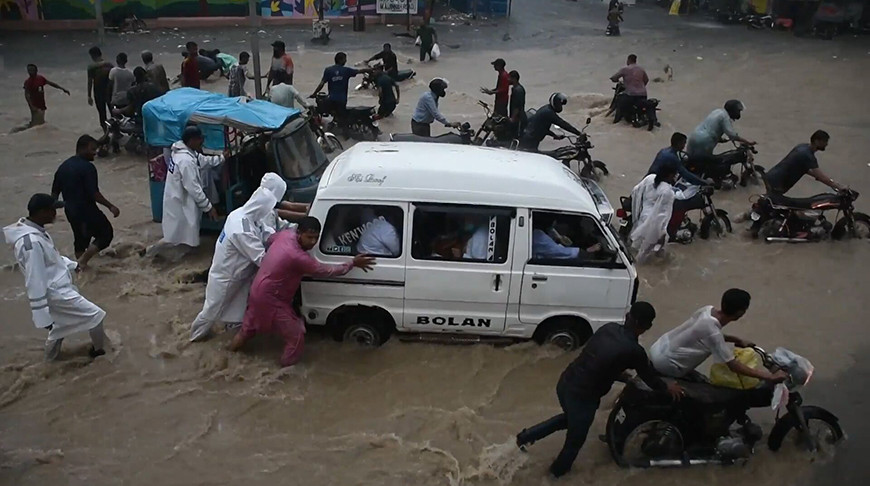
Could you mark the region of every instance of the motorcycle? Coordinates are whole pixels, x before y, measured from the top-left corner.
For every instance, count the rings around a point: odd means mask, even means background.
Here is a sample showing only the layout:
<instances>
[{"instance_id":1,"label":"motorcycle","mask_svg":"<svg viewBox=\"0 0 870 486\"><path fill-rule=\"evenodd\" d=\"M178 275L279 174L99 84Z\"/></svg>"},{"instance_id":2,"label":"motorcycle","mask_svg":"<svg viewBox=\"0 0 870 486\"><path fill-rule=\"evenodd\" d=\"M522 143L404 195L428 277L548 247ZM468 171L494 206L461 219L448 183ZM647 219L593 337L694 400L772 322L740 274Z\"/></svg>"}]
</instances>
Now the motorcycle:
<instances>
[{"instance_id":1,"label":"motorcycle","mask_svg":"<svg viewBox=\"0 0 870 486\"><path fill-rule=\"evenodd\" d=\"M638 128L645 126L650 131L655 127L660 127L656 114L660 100L653 98L649 98L643 102L635 105L631 113L619 113L619 108L623 103L626 96L624 83L620 81L613 88L614 94L607 112L604 116L609 116L613 114L627 121L635 127Z\"/></svg>"},{"instance_id":2,"label":"motorcycle","mask_svg":"<svg viewBox=\"0 0 870 486\"><path fill-rule=\"evenodd\" d=\"M346 138L353 138L363 141L376 141L380 133L376 119L375 107L369 106L347 106L343 116L339 117L333 115L326 93L318 93L315 98L316 104L316 113L322 117L327 116L332 116L332 120L328 127L338 130Z\"/></svg>"},{"instance_id":3,"label":"motorcycle","mask_svg":"<svg viewBox=\"0 0 870 486\"><path fill-rule=\"evenodd\" d=\"M318 142L323 150L327 155L343 151L343 146L337 137L333 133L325 131L323 124L323 118L314 107L308 110L308 123L310 128L315 135Z\"/></svg>"},{"instance_id":4,"label":"motorcycle","mask_svg":"<svg viewBox=\"0 0 870 486\"><path fill-rule=\"evenodd\" d=\"M761 184L765 173L765 168L760 165L754 164L754 157L758 152L754 146L747 144L733 142L736 148L722 153L713 155L713 161L709 161L690 158L686 161L686 167L693 173L702 178L712 179L716 190L730 190L738 184L743 187L750 183ZM731 167L736 165L741 165L741 171L739 176L733 173Z\"/></svg>"},{"instance_id":5,"label":"motorcycle","mask_svg":"<svg viewBox=\"0 0 870 486\"><path fill-rule=\"evenodd\" d=\"M859 195L855 190L847 189L836 193L827 193L805 198L792 198L780 195L764 195L752 204L750 233L754 238L761 237L767 242L800 242L819 241L828 237L838 240L848 238L863 239L870 238L870 215L854 211L854 202ZM838 217L841 211L844 215L833 224L825 218L824 211L836 210Z\"/></svg>"},{"instance_id":6,"label":"motorcycle","mask_svg":"<svg viewBox=\"0 0 870 486\"><path fill-rule=\"evenodd\" d=\"M115 154L120 153L120 143L126 135L128 139L124 146L127 152L139 155L145 154L147 150L147 145L144 138L143 128L141 123L137 123L135 119L128 116L122 115L120 116L112 116L105 123L107 128L106 132L98 141L98 155L104 157L108 155L108 150L110 145Z\"/></svg>"},{"instance_id":7,"label":"motorcycle","mask_svg":"<svg viewBox=\"0 0 870 486\"><path fill-rule=\"evenodd\" d=\"M390 134L390 141L397 142L413 142L436 143L443 143L463 145L469 145L473 144L474 131L471 127L470 123L464 122L456 131L452 131L435 137L428 137L416 135L412 133Z\"/></svg>"},{"instance_id":8,"label":"motorcycle","mask_svg":"<svg viewBox=\"0 0 870 486\"><path fill-rule=\"evenodd\" d=\"M733 227L727 212L714 206L712 199L713 190L709 185L698 189L704 200L704 205L701 209L700 226L693 222L688 213L684 218L675 234L675 241L686 244L691 243L696 235L705 240L711 237L720 238L733 231ZM625 243L629 245L630 235L633 228L632 209L632 198L628 197L620 197L620 207L615 213L620 219L620 224L617 233Z\"/></svg>"},{"instance_id":9,"label":"motorcycle","mask_svg":"<svg viewBox=\"0 0 870 486\"><path fill-rule=\"evenodd\" d=\"M472 144L480 146L516 148L518 142L514 127L509 118L492 112L488 104L479 100L478 103L484 110L486 115L486 119L478 130L474 135Z\"/></svg>"},{"instance_id":10,"label":"motorcycle","mask_svg":"<svg viewBox=\"0 0 870 486\"><path fill-rule=\"evenodd\" d=\"M591 118L587 118L585 126L581 130L578 136L564 135L569 141L571 145L560 147L551 151L539 151L539 153L549 156L561 162L570 169L570 162L577 160L579 165L578 169L580 177L596 180L600 179L601 175L610 175L605 163L599 160L593 160L589 151L594 147L585 131L591 122Z\"/></svg>"},{"instance_id":11,"label":"motorcycle","mask_svg":"<svg viewBox=\"0 0 870 486\"><path fill-rule=\"evenodd\" d=\"M795 443L814 453L832 453L831 449L845 437L837 416L820 407L804 405L800 389L808 384L813 370L809 361L781 348L771 355L758 347L753 347L765 367L771 371L784 370L788 375L787 381L775 387L765 386L747 390L733 389L677 379L687 394L678 402L673 402L669 395L653 391L637 379L630 380L617 399L607 421L605 435L601 438L607 443L613 460L622 467L681 467L706 464L728 465L748 458L753 454L755 444L763 438L762 428L751 421L746 413L752 408L770 407L772 403L785 406L787 413L777 419L768 436L768 448L773 451L780 450L786 438L797 439Z\"/></svg>"},{"instance_id":12,"label":"motorcycle","mask_svg":"<svg viewBox=\"0 0 870 486\"><path fill-rule=\"evenodd\" d=\"M373 72L367 72L363 74L362 80L355 88L355 90L370 90L377 89L376 80ZM408 69L406 70L399 70L396 76L391 76L397 83L411 79L417 74L414 70ZM363 65L367 67L371 67L369 62L363 61L357 65Z\"/></svg>"}]
</instances>

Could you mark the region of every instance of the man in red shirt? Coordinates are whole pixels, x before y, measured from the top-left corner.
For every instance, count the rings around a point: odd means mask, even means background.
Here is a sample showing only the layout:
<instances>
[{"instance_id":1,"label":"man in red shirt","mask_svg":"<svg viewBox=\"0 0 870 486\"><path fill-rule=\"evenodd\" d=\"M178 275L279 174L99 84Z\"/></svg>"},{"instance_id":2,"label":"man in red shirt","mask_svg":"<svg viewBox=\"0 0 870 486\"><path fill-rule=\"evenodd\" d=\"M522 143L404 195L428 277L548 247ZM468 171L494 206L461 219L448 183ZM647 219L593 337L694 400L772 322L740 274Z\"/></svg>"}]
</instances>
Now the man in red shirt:
<instances>
[{"instance_id":1,"label":"man in red shirt","mask_svg":"<svg viewBox=\"0 0 870 486\"><path fill-rule=\"evenodd\" d=\"M508 115L508 108L510 85L509 73L505 70L506 63L503 59L499 58L491 63L498 74L497 84L495 89L480 88L484 94L495 95L494 113L507 117Z\"/></svg>"},{"instance_id":2,"label":"man in red shirt","mask_svg":"<svg viewBox=\"0 0 870 486\"><path fill-rule=\"evenodd\" d=\"M197 44L191 41L186 44L187 53L188 55L182 63L181 70L181 76L182 86L200 89L200 73L197 58L199 54Z\"/></svg>"},{"instance_id":3,"label":"man in red shirt","mask_svg":"<svg viewBox=\"0 0 870 486\"><path fill-rule=\"evenodd\" d=\"M31 115L31 119L29 123L21 127L14 129L13 132L25 130L45 123L45 118L46 105L44 91L44 86L48 85L62 91L70 96L70 92L64 88L48 80L38 73L38 67L34 64L27 64L27 71L29 76L24 83L25 98L30 109Z\"/></svg>"}]
</instances>

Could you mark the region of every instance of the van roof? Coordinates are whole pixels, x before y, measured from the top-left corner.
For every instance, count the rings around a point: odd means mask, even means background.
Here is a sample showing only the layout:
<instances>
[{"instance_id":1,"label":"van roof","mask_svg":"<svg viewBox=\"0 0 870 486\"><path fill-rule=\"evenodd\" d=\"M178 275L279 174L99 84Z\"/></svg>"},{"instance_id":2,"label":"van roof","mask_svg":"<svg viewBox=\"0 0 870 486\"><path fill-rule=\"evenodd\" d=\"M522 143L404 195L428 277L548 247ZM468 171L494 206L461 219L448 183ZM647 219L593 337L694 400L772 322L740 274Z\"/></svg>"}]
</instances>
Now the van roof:
<instances>
[{"instance_id":1,"label":"van roof","mask_svg":"<svg viewBox=\"0 0 870 486\"><path fill-rule=\"evenodd\" d=\"M599 215L596 204L580 178L559 162L544 155L501 149L462 145L410 142L375 142L357 144L334 159L321 178L317 196L324 199L406 201L470 204L578 211Z\"/></svg>"}]
</instances>

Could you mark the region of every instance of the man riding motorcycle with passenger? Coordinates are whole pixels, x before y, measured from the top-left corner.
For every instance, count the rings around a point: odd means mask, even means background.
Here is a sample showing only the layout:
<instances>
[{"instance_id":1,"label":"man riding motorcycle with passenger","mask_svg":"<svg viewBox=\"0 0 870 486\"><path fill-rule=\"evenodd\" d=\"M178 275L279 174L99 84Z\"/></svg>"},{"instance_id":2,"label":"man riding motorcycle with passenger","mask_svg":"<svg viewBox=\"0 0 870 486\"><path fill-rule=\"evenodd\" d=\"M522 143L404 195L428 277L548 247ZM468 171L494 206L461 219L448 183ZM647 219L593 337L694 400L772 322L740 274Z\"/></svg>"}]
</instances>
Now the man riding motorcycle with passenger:
<instances>
[{"instance_id":1,"label":"man riding motorcycle with passenger","mask_svg":"<svg viewBox=\"0 0 870 486\"><path fill-rule=\"evenodd\" d=\"M844 185L837 183L823 172L819 167L815 153L819 151L825 151L830 138L829 134L822 130L818 130L812 134L809 144L800 144L794 147L783 160L777 164L765 175L764 179L768 195L783 195L793 187L804 175L809 174L817 180L837 191L847 189Z\"/></svg>"},{"instance_id":2,"label":"man riding motorcycle with passenger","mask_svg":"<svg viewBox=\"0 0 870 486\"><path fill-rule=\"evenodd\" d=\"M757 143L740 136L733 126L733 121L739 120L742 112L745 108L741 101L732 99L726 102L723 108L713 110L702 123L697 126L688 139L687 152L689 158L694 164L705 167L717 162L716 156L714 156L713 151L717 144L723 142L723 136L728 136L727 140L740 142L753 146ZM705 170L704 174L712 171Z\"/></svg>"},{"instance_id":3,"label":"man riding motorcycle with passenger","mask_svg":"<svg viewBox=\"0 0 870 486\"><path fill-rule=\"evenodd\" d=\"M712 185L712 181L703 179L690 172L684 163L682 154L687 142L686 135L676 131L672 136L670 146L659 151L649 169L647 175L660 173L659 171L671 168L679 174L681 181L676 187L681 187L673 204L672 216L667 228L668 235L671 240L679 241L689 239L692 235L681 235L677 233L686 213L694 209L702 209L705 203L702 195L698 189L699 187Z\"/></svg>"},{"instance_id":4,"label":"man riding motorcycle with passenger","mask_svg":"<svg viewBox=\"0 0 870 486\"><path fill-rule=\"evenodd\" d=\"M582 132L560 117L557 113L561 113L568 100L564 94L556 92L552 94L547 105L543 106L529 118L525 129L521 137L519 144L519 149L527 151L538 151L539 145L548 134L558 141L565 136L556 135L551 129L552 125L556 125L566 131L579 136Z\"/></svg>"}]
</instances>

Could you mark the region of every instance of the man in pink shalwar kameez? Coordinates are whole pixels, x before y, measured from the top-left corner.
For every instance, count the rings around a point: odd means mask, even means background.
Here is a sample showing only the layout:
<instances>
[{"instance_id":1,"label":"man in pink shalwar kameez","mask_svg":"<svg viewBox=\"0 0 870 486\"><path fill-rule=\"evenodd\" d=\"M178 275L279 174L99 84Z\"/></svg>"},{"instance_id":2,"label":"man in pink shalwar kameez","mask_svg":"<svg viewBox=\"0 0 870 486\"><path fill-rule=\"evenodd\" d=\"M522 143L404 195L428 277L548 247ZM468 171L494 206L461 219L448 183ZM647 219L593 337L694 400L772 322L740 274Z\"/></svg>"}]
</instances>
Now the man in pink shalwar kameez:
<instances>
[{"instance_id":1,"label":"man in pink shalwar kameez","mask_svg":"<svg viewBox=\"0 0 870 486\"><path fill-rule=\"evenodd\" d=\"M242 326L229 347L230 351L237 351L256 334L278 334L284 341L284 349L280 362L281 366L291 366L301 359L304 345L305 323L293 308L292 302L304 276L324 277L344 275L356 267L368 271L374 264L374 258L361 254L341 265L322 265L307 253L317 244L321 229L320 221L312 217L304 217L295 229L278 232L270 238L268 249L252 285Z\"/></svg>"}]
</instances>

